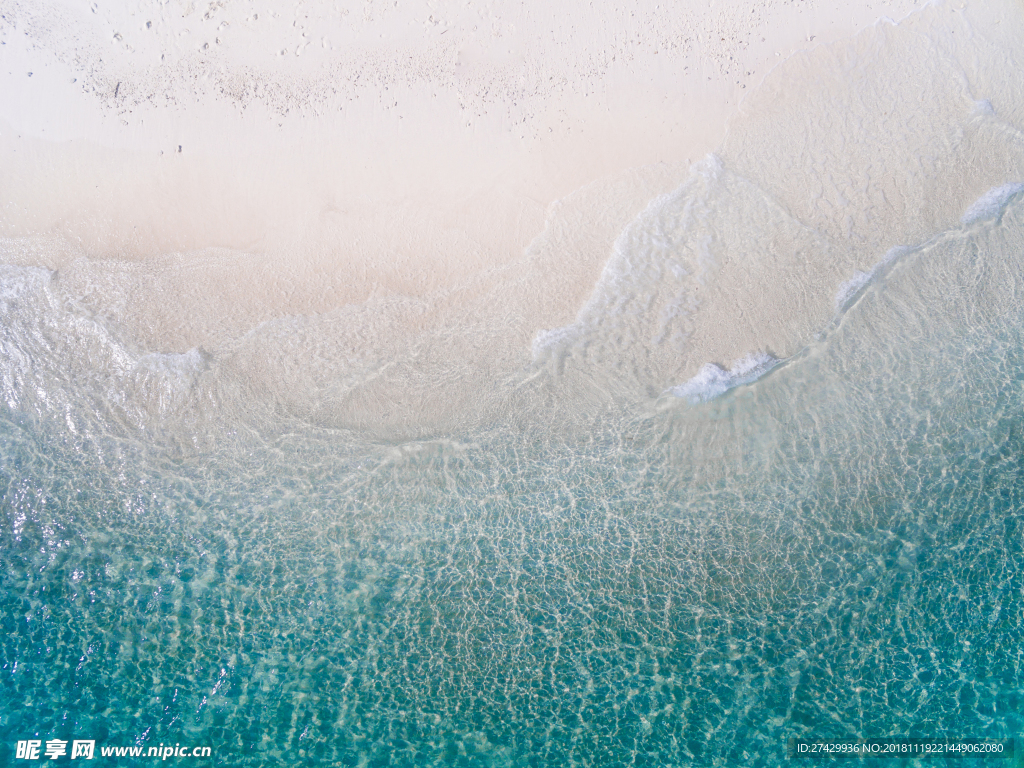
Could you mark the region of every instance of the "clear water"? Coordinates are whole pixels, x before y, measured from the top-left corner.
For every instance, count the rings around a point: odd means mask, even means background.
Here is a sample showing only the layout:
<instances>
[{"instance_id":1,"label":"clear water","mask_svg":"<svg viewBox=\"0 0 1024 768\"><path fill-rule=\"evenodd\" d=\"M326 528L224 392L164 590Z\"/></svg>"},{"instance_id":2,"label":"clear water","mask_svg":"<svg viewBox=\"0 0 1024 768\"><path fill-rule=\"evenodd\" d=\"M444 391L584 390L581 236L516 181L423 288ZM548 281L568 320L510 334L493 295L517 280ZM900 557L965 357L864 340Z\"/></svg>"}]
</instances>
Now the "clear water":
<instances>
[{"instance_id":1,"label":"clear water","mask_svg":"<svg viewBox=\"0 0 1024 768\"><path fill-rule=\"evenodd\" d=\"M961 54L962 75L947 77L953 43L940 9L903 29L885 26L836 54L830 89L850 99L807 106L806 156L786 156L786 141L751 123L736 123L721 158L708 158L676 194L657 201L621 237L604 276L573 325L537 333L508 371L447 356L482 337L471 310L454 311L435 329L377 360L357 321L386 306L268 322L216 352L163 353L140 345L102 280L44 269L0 265L0 756L9 765L18 739L91 739L106 746L209 745L220 766L773 766L786 764L787 738L1011 738L1024 731L1024 152L1018 63L980 32ZM894 91L849 86L853 50L866 67L889 55L902 68L911 43L934 60L935 101L883 168L880 144L849 137L893 128L879 107ZM731 330L732 312L773 340L744 358L704 354ZM794 131L784 95L768 86L760 104L773 131ZM453 426L395 427L412 411L471 411ZM719 363L684 381L680 355ZM477 302L528 291L512 279ZM836 102L854 134L825 120ZM440 381L477 382L487 388L438 389ZM527 320L492 316L494 329ZM107 763L139 764L155 758L108 758Z\"/></svg>"},{"instance_id":2,"label":"clear water","mask_svg":"<svg viewBox=\"0 0 1024 768\"><path fill-rule=\"evenodd\" d=\"M82 737L109 743L211 744L219 765L778 765L788 736L1016 737L1024 710L1024 522L1024 202L1018 196L1000 216L945 235L891 263L822 339L758 381L700 406L666 398L655 412L602 411L570 428L505 424L450 439L388 445L329 429L219 432L217 445L188 450L168 440L130 438L85 399L50 410L4 407L0 415L3 490L1 720L6 738Z\"/></svg>"}]
</instances>

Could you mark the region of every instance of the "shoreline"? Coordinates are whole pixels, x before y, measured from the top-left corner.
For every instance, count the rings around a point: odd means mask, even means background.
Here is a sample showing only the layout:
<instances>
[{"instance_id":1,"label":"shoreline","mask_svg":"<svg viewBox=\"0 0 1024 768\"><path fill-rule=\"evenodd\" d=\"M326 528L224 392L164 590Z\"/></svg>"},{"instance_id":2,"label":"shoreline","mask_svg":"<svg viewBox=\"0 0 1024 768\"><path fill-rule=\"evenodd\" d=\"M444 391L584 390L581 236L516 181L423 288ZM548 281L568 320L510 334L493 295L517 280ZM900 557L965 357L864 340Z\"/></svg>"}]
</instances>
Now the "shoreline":
<instances>
[{"instance_id":1,"label":"shoreline","mask_svg":"<svg viewBox=\"0 0 1024 768\"><path fill-rule=\"evenodd\" d=\"M344 33L391 35L340 60L326 47L317 61L275 65L273 82L252 67L260 34L241 26L244 34L196 70L196 53L177 48L161 98L135 101L152 71L143 69L134 83L83 94L67 82L31 111L22 92L23 128L36 119L36 133L0 130L0 229L9 252L26 235L49 240L7 260L52 269L61 294L111 323L130 347L158 353L211 353L239 381L252 379L295 412L330 412L329 422L369 424L438 424L501 405L494 386L548 368L567 403L602 392L653 398L692 379L706 363L727 370L750 355L790 356L829 323L838 289L893 248L956 224L966 207L1019 166L1016 150L995 134L1016 124L1011 82L985 68L984 57L1019 48L1009 27L993 33L996 10L933 5L899 24L875 21L911 3L830 11L781 6L762 42L754 29L670 55L651 44L705 38L713 26L741 28L742 14L761 19L768 10L733 0L723 9L652 28L659 9L651 3L635 12L633 58L588 71L583 65L624 43L602 39L616 10L546 40L538 31L552 20L537 9L511 20L489 10L506 53L482 49L478 23L456 18L433 38L400 31L411 14L357 24ZM55 44L22 53L49 64L23 79L41 86L65 72ZM973 23L992 40L979 40L982 64L957 64L957 40ZM954 168L964 184L947 190L926 163ZM908 50L916 60L945 62L934 73L902 72ZM135 48L120 58L156 54L126 33L116 44ZM421 49L400 66L379 52L410 51L418 39ZM57 143L40 135L71 126L78 132ZM88 82L117 77L117 57ZM970 100L985 97L989 112L970 112ZM63 128L45 112L66 108ZM287 338L294 321L307 346ZM6 28L4 56L16 49ZM249 85L223 90L232 77ZM448 402L430 402L447 387ZM19 108L13 98L0 120Z\"/></svg>"}]
</instances>

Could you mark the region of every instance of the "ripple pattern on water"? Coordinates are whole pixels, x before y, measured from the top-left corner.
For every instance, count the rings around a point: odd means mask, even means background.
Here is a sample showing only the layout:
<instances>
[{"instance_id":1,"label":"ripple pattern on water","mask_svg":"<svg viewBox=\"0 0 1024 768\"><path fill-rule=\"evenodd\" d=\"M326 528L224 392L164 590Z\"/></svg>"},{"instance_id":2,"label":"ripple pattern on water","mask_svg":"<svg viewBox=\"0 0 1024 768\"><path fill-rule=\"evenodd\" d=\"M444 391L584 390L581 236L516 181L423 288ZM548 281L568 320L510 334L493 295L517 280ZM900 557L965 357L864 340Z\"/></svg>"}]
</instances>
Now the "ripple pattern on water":
<instances>
[{"instance_id":1,"label":"ripple pattern on water","mask_svg":"<svg viewBox=\"0 0 1024 768\"><path fill-rule=\"evenodd\" d=\"M101 744L211 744L219 765L781 765L787 737L963 736L1005 738L1022 731L1024 625L1024 330L1023 205L1014 205L997 221L949 234L906 256L864 290L828 336L756 383L699 406L676 400L654 415L604 409L571 435L538 426L501 426L452 439L387 445L310 427L281 430L273 437L225 433L216 448L193 453L100 429L70 429L60 414L4 409L0 424L0 601L0 723L6 738L94 738Z\"/></svg>"}]
</instances>

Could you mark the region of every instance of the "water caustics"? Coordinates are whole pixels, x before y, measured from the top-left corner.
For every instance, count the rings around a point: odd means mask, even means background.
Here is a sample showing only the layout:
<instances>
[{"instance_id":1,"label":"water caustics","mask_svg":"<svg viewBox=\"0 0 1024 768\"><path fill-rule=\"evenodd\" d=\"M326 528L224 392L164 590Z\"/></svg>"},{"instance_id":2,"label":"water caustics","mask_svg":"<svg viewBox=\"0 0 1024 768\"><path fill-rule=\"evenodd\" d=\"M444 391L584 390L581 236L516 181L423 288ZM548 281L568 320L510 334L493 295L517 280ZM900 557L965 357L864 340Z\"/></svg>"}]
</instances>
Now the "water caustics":
<instances>
[{"instance_id":1,"label":"water caustics","mask_svg":"<svg viewBox=\"0 0 1024 768\"><path fill-rule=\"evenodd\" d=\"M521 259L423 297L381 291L364 302L240 323L229 314L197 331L172 312L185 276L246 268L247 255L220 250L162 256L146 263L75 258L53 271L39 252L71 246L49 237L5 239L0 277L0 471L4 484L1 577L3 732L141 743L212 743L222 765L783 765L787 737L1012 737L1021 733L1024 689L1019 655L1024 635L1024 219L1024 11L997 2L984 9L938 5L787 60L744 103L720 152L695 164L676 191L656 198L620 235L600 277L570 323L543 325L572 265L541 238ZM157 327L179 329L164 347L149 346Z\"/></svg>"}]
</instances>

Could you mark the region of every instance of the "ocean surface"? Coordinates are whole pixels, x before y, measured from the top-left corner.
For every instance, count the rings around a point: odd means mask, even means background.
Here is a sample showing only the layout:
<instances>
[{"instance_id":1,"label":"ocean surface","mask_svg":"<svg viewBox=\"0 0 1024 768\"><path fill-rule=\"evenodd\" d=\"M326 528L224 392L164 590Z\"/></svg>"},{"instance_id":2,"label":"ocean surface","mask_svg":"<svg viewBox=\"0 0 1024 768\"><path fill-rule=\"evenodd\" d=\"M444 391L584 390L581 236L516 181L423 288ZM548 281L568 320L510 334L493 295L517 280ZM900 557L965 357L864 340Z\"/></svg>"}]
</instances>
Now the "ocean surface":
<instances>
[{"instance_id":1,"label":"ocean surface","mask_svg":"<svg viewBox=\"0 0 1024 768\"><path fill-rule=\"evenodd\" d=\"M102 263L90 281L26 264L26 251L56 247L46 239L0 243L0 636L0 760L13 766L17 741L92 740L104 764L148 764L159 758L101 756L100 747L210 746L212 757L168 760L223 766L774 766L804 763L786 757L787 740L897 737L1007 739L1024 734L1024 125L1019 38L971 27L942 6L908 25L879 24L849 43L789 65L809 70L798 109L778 77L752 98L721 153L696 163L677 191L656 200L624 231L592 296L571 326L540 330L509 369L476 367L473 346L500 332L501 318L475 324L452 310L414 337L403 356L376 358L358 323L375 308L279 319L239 333L226 351L145 349ZM743 349L743 323L764 334L761 344Z\"/></svg>"}]
</instances>

